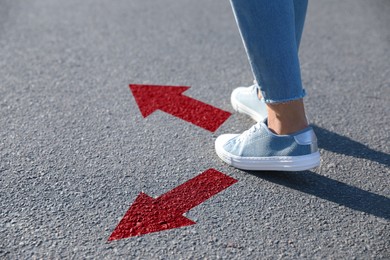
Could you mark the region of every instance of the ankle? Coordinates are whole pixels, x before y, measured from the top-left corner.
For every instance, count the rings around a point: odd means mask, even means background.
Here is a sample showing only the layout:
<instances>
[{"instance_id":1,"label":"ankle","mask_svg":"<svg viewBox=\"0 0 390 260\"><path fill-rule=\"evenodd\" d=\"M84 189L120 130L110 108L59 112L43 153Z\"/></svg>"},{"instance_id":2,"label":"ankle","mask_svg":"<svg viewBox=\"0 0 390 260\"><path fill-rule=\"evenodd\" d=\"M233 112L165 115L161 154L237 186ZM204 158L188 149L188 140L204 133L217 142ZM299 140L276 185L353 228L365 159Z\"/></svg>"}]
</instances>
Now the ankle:
<instances>
[{"instance_id":1,"label":"ankle","mask_svg":"<svg viewBox=\"0 0 390 260\"><path fill-rule=\"evenodd\" d=\"M298 100L285 103L271 104L267 104L268 120L268 128L276 134L281 135L291 134L306 128L308 124L305 113L303 101L302 99Z\"/></svg>"}]
</instances>

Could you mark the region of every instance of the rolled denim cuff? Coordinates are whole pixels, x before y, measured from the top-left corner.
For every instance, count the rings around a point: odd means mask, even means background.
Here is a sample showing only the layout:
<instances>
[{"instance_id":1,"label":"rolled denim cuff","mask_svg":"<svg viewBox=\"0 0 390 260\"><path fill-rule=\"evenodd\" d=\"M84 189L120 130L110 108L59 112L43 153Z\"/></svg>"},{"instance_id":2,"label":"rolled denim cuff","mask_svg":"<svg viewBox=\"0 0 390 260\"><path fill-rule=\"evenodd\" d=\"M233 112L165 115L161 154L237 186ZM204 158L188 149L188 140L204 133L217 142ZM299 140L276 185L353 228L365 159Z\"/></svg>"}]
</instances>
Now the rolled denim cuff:
<instances>
[{"instance_id":1,"label":"rolled denim cuff","mask_svg":"<svg viewBox=\"0 0 390 260\"><path fill-rule=\"evenodd\" d=\"M261 88L257 81L258 80L253 80L253 82L256 87L258 91L262 93L262 96L261 101L265 103L270 103L274 104L281 103L286 103L304 98L306 96L306 92L305 89L302 89L302 93L301 94L294 97L291 97L277 100L269 98L263 98L267 96L265 92L261 90Z\"/></svg>"},{"instance_id":2,"label":"rolled denim cuff","mask_svg":"<svg viewBox=\"0 0 390 260\"><path fill-rule=\"evenodd\" d=\"M280 99L274 100L276 99L267 98L265 92L261 91L261 88L260 90L262 94L262 98L261 99L263 102L271 104L286 103L302 99L306 96L306 92L305 89L302 89L302 91L300 95L295 95L297 96L286 98ZM260 86L258 87L260 88Z\"/></svg>"}]
</instances>

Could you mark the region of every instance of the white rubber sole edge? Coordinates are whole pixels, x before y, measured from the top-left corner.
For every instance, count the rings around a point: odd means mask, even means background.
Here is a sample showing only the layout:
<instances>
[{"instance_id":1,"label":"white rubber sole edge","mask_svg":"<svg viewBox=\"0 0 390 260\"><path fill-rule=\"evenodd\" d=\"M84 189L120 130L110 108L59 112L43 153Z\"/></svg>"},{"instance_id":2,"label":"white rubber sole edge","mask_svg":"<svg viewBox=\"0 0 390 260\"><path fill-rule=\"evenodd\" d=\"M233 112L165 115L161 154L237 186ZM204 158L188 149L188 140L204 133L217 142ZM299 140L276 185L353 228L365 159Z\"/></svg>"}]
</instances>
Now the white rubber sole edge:
<instances>
[{"instance_id":1,"label":"white rubber sole edge","mask_svg":"<svg viewBox=\"0 0 390 260\"><path fill-rule=\"evenodd\" d=\"M258 113L251 109L246 106L242 105L241 102L237 101L234 97L231 97L231 102L234 110L240 113L242 113L248 115L254 120L257 122L263 121L264 119L264 117L258 114Z\"/></svg>"},{"instance_id":2,"label":"white rubber sole edge","mask_svg":"<svg viewBox=\"0 0 390 260\"><path fill-rule=\"evenodd\" d=\"M263 157L242 157L233 155L227 152L222 148L217 146L215 147L217 155L225 162L230 165L236 168L246 170L269 171L302 171L311 169L320 166L320 154L318 151L314 153L308 155L296 156L285 156Z\"/></svg>"}]
</instances>

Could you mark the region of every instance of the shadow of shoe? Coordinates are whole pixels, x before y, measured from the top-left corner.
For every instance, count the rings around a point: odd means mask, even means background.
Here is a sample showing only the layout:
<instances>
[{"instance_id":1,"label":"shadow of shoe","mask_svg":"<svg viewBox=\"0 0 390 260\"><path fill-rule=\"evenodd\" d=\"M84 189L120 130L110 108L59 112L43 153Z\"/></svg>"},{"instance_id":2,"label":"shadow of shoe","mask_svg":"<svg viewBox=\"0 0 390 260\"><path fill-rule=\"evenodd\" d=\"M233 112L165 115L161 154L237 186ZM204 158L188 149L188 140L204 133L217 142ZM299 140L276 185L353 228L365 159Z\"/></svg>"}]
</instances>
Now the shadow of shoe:
<instances>
[{"instance_id":1,"label":"shadow of shoe","mask_svg":"<svg viewBox=\"0 0 390 260\"><path fill-rule=\"evenodd\" d=\"M318 138L318 144L319 148L336 153L354 157L359 158L366 159L377 162L386 166L390 166L390 155L379 151L374 150L369 148L365 145L355 141L347 137L329 131L316 125L312 125L312 129L313 128Z\"/></svg>"},{"instance_id":2,"label":"shadow of shoe","mask_svg":"<svg viewBox=\"0 0 390 260\"><path fill-rule=\"evenodd\" d=\"M388 220L390 219L390 199L386 197L363 190L309 171L305 171L297 173L291 172L271 172L249 171L244 171L250 174L267 181L277 184L302 192L342 205L351 209L367 213Z\"/></svg>"}]
</instances>

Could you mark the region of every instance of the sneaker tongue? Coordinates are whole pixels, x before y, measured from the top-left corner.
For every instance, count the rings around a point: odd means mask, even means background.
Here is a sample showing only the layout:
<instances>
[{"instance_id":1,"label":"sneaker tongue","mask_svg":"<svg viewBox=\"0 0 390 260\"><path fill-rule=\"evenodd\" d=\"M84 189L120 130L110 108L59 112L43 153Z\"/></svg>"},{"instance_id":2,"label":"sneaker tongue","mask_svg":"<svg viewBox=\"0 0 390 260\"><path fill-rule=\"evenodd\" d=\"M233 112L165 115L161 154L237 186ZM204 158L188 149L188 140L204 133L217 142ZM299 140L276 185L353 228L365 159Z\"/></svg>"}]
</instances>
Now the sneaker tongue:
<instances>
[{"instance_id":1,"label":"sneaker tongue","mask_svg":"<svg viewBox=\"0 0 390 260\"><path fill-rule=\"evenodd\" d=\"M277 133L274 133L270 128L269 130L268 123L268 119L267 117L261 122L258 123L269 133L275 134Z\"/></svg>"}]
</instances>

